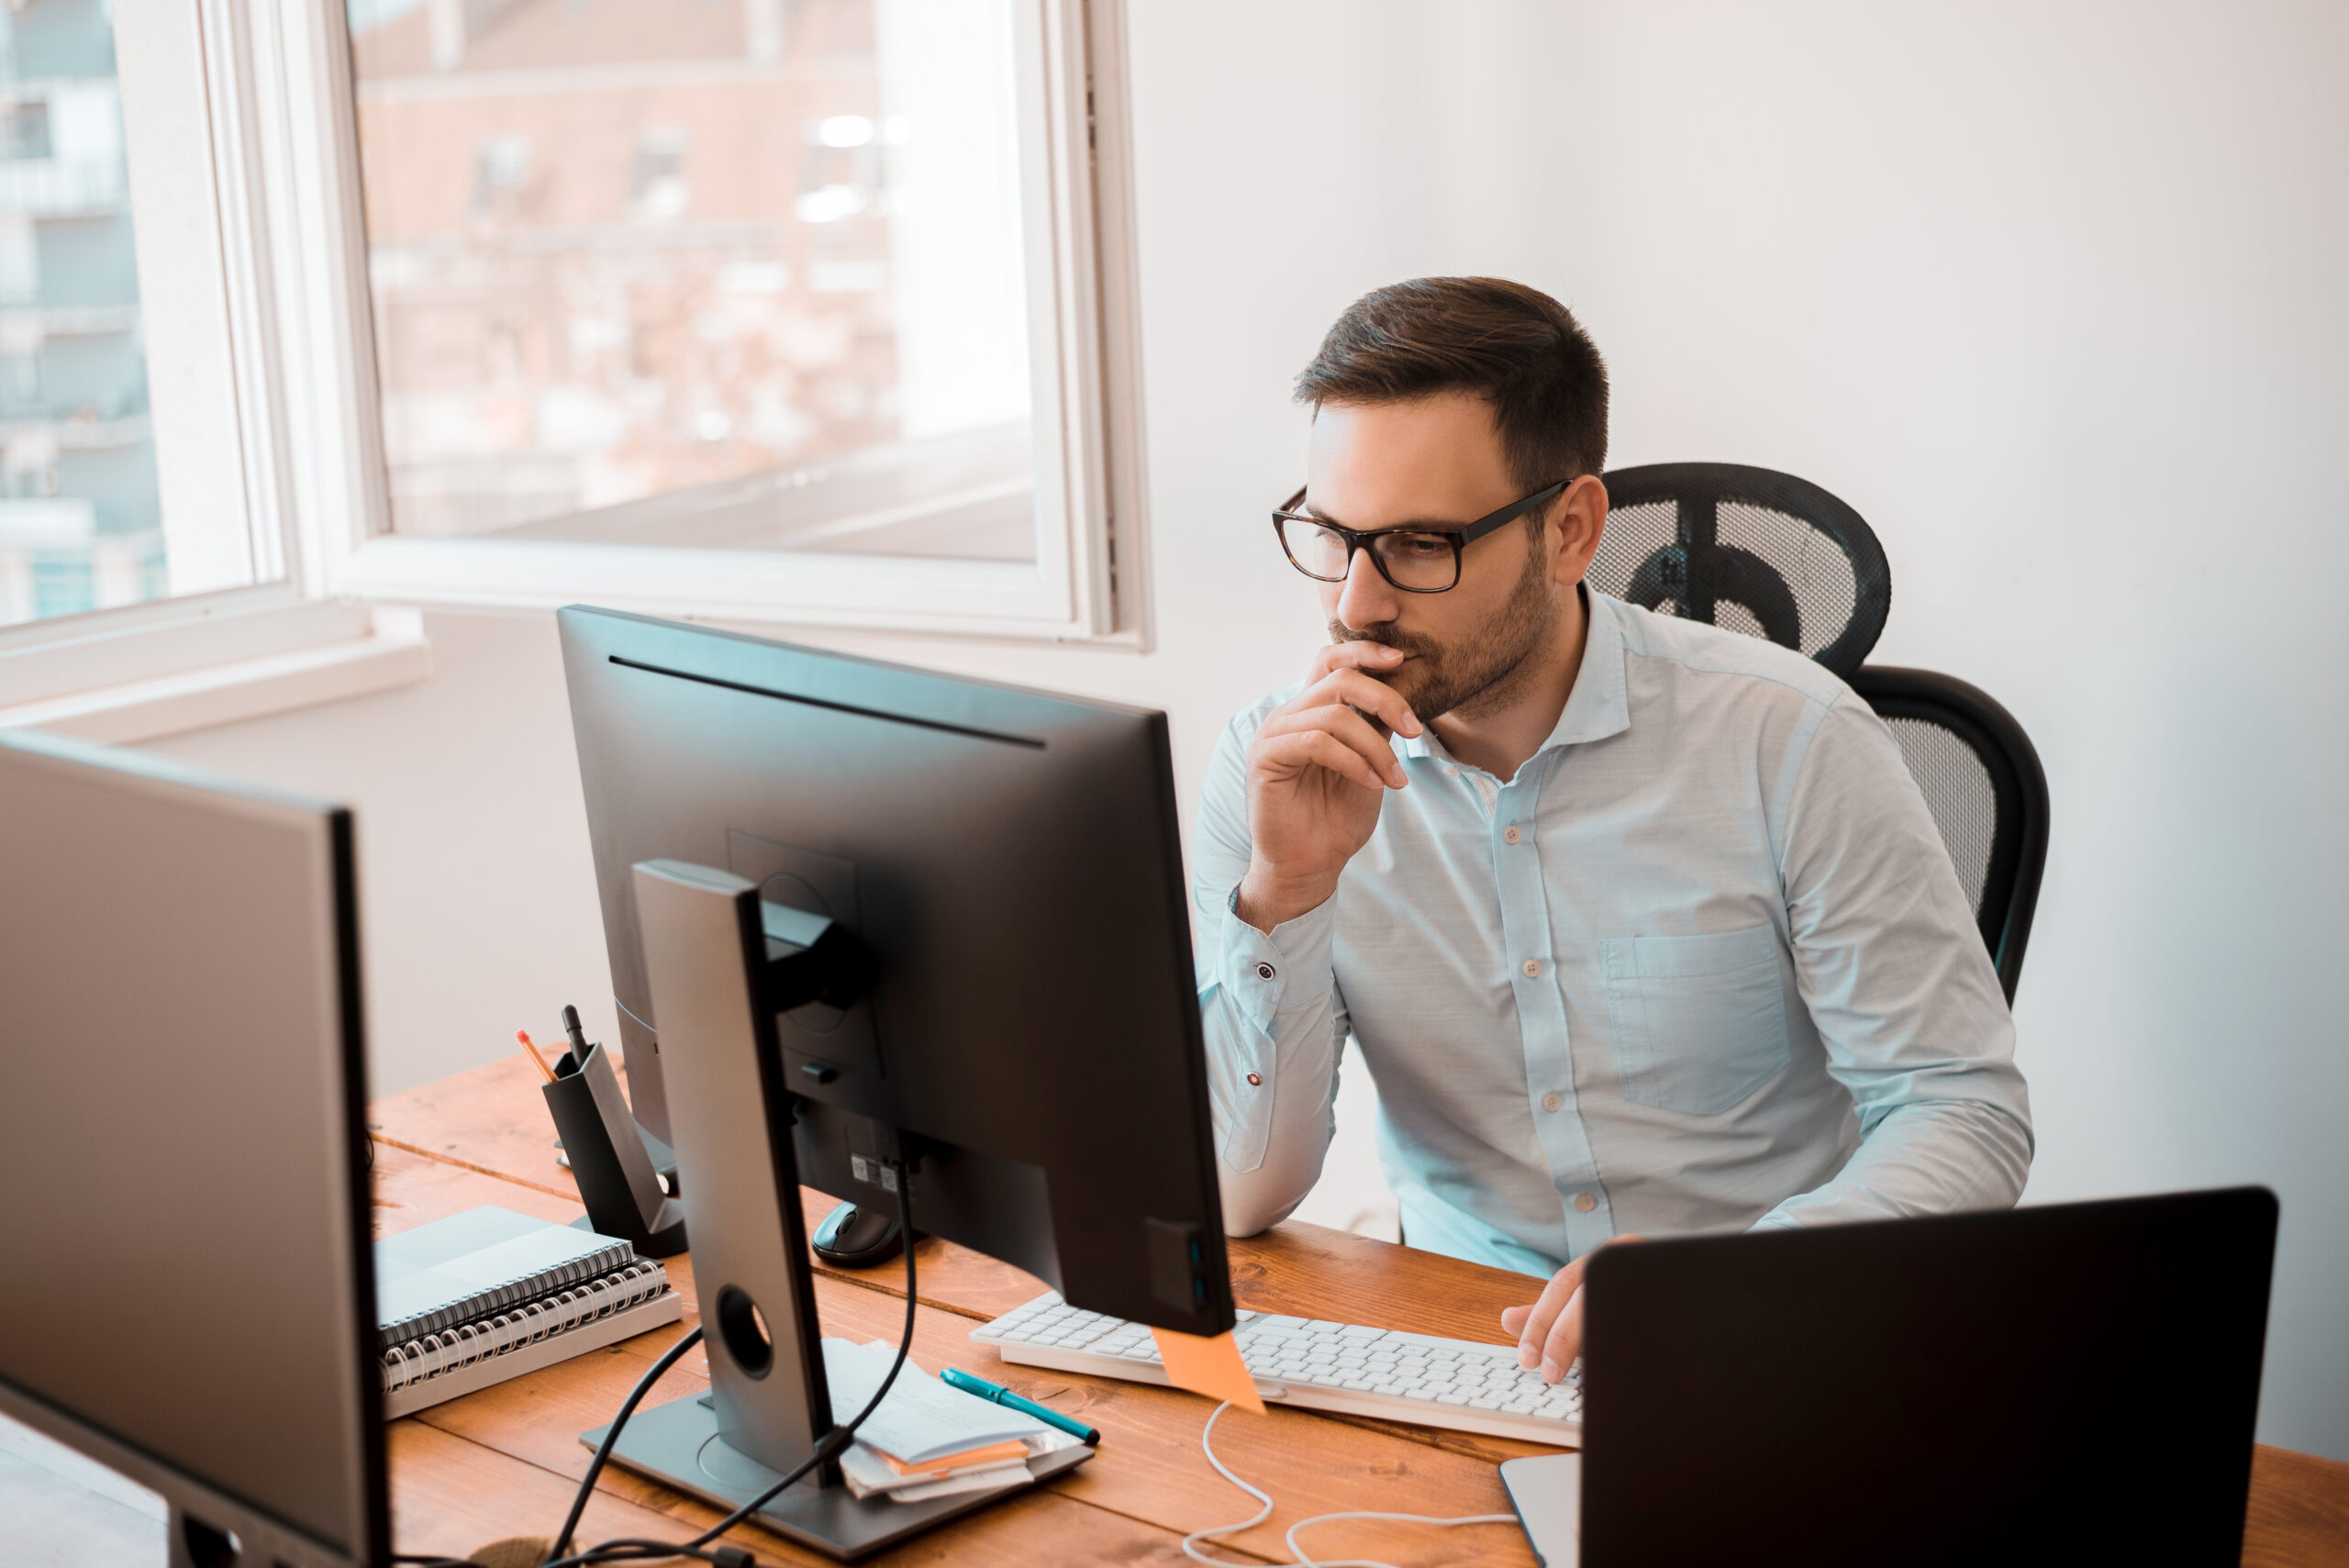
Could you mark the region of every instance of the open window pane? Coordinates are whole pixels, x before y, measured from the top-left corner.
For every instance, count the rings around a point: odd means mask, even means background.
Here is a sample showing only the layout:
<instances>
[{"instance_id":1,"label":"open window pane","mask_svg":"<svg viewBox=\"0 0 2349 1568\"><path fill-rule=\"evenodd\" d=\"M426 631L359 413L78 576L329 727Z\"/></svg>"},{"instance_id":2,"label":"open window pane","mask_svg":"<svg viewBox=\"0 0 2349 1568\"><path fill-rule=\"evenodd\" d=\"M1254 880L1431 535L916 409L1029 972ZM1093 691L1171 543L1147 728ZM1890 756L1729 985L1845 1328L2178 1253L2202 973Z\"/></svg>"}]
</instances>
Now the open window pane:
<instances>
[{"instance_id":1,"label":"open window pane","mask_svg":"<svg viewBox=\"0 0 2349 1568\"><path fill-rule=\"evenodd\" d=\"M394 528L399 533L1026 562L1038 557L1029 295L1011 0L350 0L354 77L381 405Z\"/></svg>"},{"instance_id":2,"label":"open window pane","mask_svg":"<svg viewBox=\"0 0 2349 1568\"><path fill-rule=\"evenodd\" d=\"M69 615L159 598L169 593L112 13L108 0L32 0L0 8L0 626Z\"/></svg>"}]
</instances>

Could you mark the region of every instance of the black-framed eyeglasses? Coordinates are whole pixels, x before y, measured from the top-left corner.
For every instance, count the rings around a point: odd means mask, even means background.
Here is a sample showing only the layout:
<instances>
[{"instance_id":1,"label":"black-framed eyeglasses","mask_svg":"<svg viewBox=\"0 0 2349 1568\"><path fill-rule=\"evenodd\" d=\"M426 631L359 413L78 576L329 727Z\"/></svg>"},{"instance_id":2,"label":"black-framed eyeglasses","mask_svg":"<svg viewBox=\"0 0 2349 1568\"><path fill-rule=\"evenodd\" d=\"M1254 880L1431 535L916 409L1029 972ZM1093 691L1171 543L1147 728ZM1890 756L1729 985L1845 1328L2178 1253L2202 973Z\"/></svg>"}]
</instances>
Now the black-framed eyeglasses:
<instances>
[{"instance_id":1,"label":"black-framed eyeglasses","mask_svg":"<svg viewBox=\"0 0 2349 1568\"><path fill-rule=\"evenodd\" d=\"M1321 582L1343 583L1355 552L1366 550L1382 576L1398 591L1426 594L1443 593L1458 584L1464 548L1557 496L1569 482L1562 480L1454 530L1404 527L1366 531L1348 529L1296 510L1307 493L1303 486L1272 515L1276 533L1291 563L1302 573Z\"/></svg>"}]
</instances>

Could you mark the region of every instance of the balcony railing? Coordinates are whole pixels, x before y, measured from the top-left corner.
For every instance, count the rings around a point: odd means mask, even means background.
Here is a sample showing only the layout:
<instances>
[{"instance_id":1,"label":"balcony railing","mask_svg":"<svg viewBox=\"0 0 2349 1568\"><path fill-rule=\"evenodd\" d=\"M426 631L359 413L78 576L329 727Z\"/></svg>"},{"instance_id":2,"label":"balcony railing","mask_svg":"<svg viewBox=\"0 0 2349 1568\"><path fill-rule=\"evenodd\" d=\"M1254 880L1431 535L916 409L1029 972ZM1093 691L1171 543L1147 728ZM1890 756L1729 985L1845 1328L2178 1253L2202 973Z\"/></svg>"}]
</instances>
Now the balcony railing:
<instances>
[{"instance_id":1,"label":"balcony railing","mask_svg":"<svg viewBox=\"0 0 2349 1568\"><path fill-rule=\"evenodd\" d=\"M128 195L127 165L119 156L95 159L30 159L0 161L0 210L39 217L111 211L125 207Z\"/></svg>"},{"instance_id":2,"label":"balcony railing","mask_svg":"<svg viewBox=\"0 0 2349 1568\"><path fill-rule=\"evenodd\" d=\"M75 496L0 498L0 550L88 550L96 539L94 506L90 498Z\"/></svg>"}]
</instances>

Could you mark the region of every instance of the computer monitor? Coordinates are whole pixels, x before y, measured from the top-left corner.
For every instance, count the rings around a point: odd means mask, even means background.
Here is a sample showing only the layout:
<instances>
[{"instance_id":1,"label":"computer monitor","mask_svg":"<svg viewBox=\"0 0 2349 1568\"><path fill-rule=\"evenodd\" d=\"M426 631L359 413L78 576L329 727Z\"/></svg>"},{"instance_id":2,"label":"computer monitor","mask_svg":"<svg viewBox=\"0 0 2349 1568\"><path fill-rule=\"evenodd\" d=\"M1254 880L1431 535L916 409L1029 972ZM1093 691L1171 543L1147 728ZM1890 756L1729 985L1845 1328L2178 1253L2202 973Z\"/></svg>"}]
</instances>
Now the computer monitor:
<instances>
[{"instance_id":1,"label":"computer monitor","mask_svg":"<svg viewBox=\"0 0 2349 1568\"><path fill-rule=\"evenodd\" d=\"M0 736L0 1411L160 1492L168 1504L173 1563L384 1564L390 1551L380 1374L373 1362L373 1299L351 824L348 811L236 784L144 754L17 730Z\"/></svg>"},{"instance_id":2,"label":"computer monitor","mask_svg":"<svg viewBox=\"0 0 2349 1568\"><path fill-rule=\"evenodd\" d=\"M886 1204L872 1140L891 1129L922 1151L910 1187L913 1224L1041 1275L1076 1306L1197 1335L1233 1326L1169 748L1163 714L961 678L615 612L572 606L559 619L611 970L638 1112L665 1135L659 1037L639 928L632 867L653 860L689 862L747 879L768 908L829 917L858 935L878 965L869 994L844 1009L815 1002L774 1018L782 1076L797 1101L793 1142L800 1180L828 1194Z\"/></svg>"},{"instance_id":3,"label":"computer monitor","mask_svg":"<svg viewBox=\"0 0 2349 1568\"><path fill-rule=\"evenodd\" d=\"M854 1501L828 1465L783 1488L835 1426L797 1188L801 1183L896 1214L901 1191L911 1227L1007 1260L1052 1282L1073 1305L1198 1336L1233 1327L1164 717L611 612L573 606L559 620L610 959L636 1100L674 1148L697 1283L708 1309L711 1395L642 1410L609 1439L614 1461L732 1507L758 1506L763 1523L821 1551L853 1559L990 1498L976 1492L909 1502ZM1091 1457L1083 1447L1030 1460L1039 1480Z\"/></svg>"}]
</instances>

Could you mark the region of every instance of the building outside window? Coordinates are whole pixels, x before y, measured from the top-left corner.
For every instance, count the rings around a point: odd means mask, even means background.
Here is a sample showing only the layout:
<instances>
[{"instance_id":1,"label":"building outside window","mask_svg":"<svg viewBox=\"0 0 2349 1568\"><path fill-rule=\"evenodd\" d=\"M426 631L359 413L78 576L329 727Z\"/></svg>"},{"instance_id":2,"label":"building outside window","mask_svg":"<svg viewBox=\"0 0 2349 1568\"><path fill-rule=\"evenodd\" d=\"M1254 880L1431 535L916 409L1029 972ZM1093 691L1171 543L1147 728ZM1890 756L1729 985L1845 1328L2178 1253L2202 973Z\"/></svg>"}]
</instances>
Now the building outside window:
<instances>
[{"instance_id":1,"label":"building outside window","mask_svg":"<svg viewBox=\"0 0 2349 1568\"><path fill-rule=\"evenodd\" d=\"M106 0L22 0L0 9L0 626L135 604L169 592L111 6Z\"/></svg>"},{"instance_id":2,"label":"building outside window","mask_svg":"<svg viewBox=\"0 0 2349 1568\"><path fill-rule=\"evenodd\" d=\"M382 428L394 533L1032 563L1038 557L1036 451L1013 6L1001 0L351 0L351 52Z\"/></svg>"}]
</instances>

